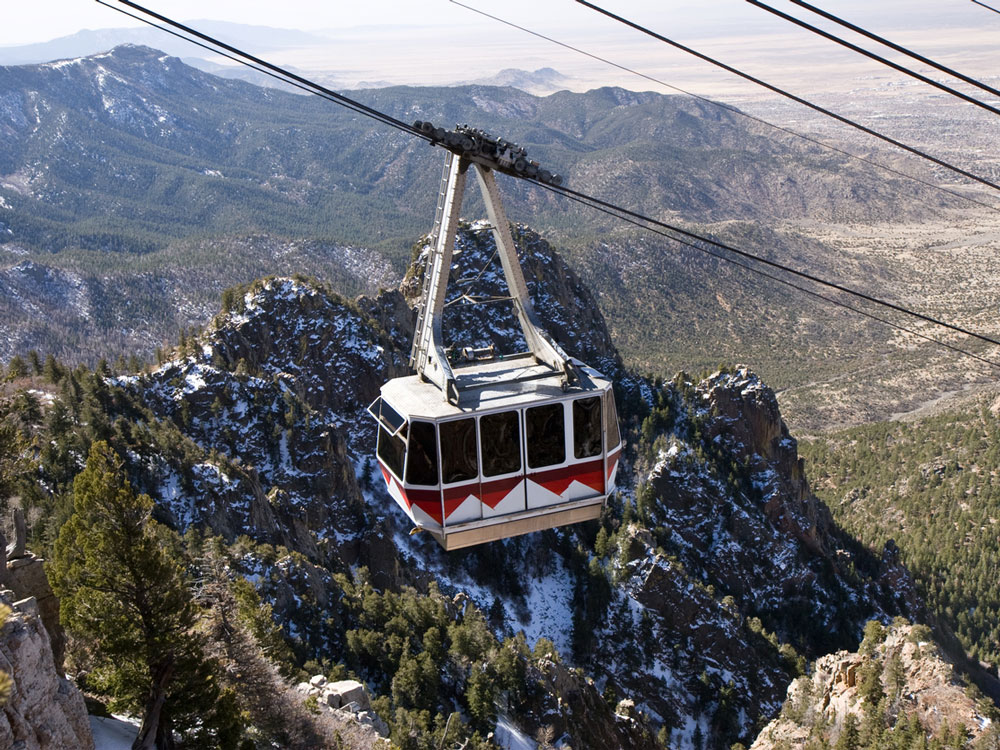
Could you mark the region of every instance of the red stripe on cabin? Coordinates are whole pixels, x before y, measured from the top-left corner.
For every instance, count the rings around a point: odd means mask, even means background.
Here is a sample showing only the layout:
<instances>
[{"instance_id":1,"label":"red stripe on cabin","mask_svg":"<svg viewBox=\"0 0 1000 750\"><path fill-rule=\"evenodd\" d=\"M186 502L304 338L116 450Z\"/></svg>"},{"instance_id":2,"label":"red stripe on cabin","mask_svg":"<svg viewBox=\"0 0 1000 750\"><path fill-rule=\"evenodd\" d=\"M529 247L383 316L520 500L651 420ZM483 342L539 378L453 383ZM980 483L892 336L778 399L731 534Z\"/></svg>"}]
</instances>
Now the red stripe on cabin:
<instances>
[{"instance_id":1,"label":"red stripe on cabin","mask_svg":"<svg viewBox=\"0 0 1000 750\"><path fill-rule=\"evenodd\" d=\"M621 448L620 448L608 456L607 473L606 479L610 479L611 476L615 469L617 465L618 459L621 453Z\"/></svg>"},{"instance_id":2,"label":"red stripe on cabin","mask_svg":"<svg viewBox=\"0 0 1000 750\"><path fill-rule=\"evenodd\" d=\"M442 524L442 514L440 498L439 497L432 501L424 501L416 500L412 502L414 504L434 520L437 524Z\"/></svg>"},{"instance_id":3,"label":"red stripe on cabin","mask_svg":"<svg viewBox=\"0 0 1000 750\"><path fill-rule=\"evenodd\" d=\"M408 508L412 505L406 493L396 480L380 461L379 466L383 475L386 484L389 489L395 484Z\"/></svg>"},{"instance_id":4,"label":"red stripe on cabin","mask_svg":"<svg viewBox=\"0 0 1000 750\"><path fill-rule=\"evenodd\" d=\"M388 487L395 486L406 505L411 511L414 504L439 524L442 524L441 500L439 491L433 490L405 489L385 467L379 462L382 473Z\"/></svg>"},{"instance_id":5,"label":"red stripe on cabin","mask_svg":"<svg viewBox=\"0 0 1000 750\"><path fill-rule=\"evenodd\" d=\"M487 482L483 482L481 486L482 502L493 509L524 479L523 475L519 475L509 478Z\"/></svg>"},{"instance_id":6,"label":"red stripe on cabin","mask_svg":"<svg viewBox=\"0 0 1000 750\"><path fill-rule=\"evenodd\" d=\"M441 494L438 490L405 489L401 487L400 489L407 498L409 503L415 505L432 518L437 524L442 524Z\"/></svg>"},{"instance_id":7,"label":"red stripe on cabin","mask_svg":"<svg viewBox=\"0 0 1000 750\"><path fill-rule=\"evenodd\" d=\"M449 517L465 500L470 494L477 500L479 499L473 491L479 487L478 481L467 484L443 489L444 499L445 518Z\"/></svg>"},{"instance_id":8,"label":"red stripe on cabin","mask_svg":"<svg viewBox=\"0 0 1000 750\"><path fill-rule=\"evenodd\" d=\"M563 494L574 480L582 483L599 493L604 492L603 458L585 463L575 464L546 471L528 473L528 478L553 493L559 495Z\"/></svg>"}]
</instances>

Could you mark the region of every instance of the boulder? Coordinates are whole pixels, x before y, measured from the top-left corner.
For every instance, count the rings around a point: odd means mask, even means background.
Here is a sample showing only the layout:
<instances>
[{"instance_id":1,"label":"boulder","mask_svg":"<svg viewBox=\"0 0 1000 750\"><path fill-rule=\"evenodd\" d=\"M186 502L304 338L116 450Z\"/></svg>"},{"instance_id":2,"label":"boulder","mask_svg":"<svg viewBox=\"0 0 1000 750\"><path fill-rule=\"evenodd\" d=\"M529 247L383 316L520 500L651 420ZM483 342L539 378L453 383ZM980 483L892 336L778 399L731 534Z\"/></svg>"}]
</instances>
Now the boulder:
<instances>
[{"instance_id":1,"label":"boulder","mask_svg":"<svg viewBox=\"0 0 1000 750\"><path fill-rule=\"evenodd\" d=\"M66 636L59 620L59 602L48 581L44 568L44 560L29 551L25 551L21 557L8 559L2 585L13 592L13 597L18 600L32 598L36 601L39 614L49 637L54 661L57 672L62 676Z\"/></svg>"},{"instance_id":2,"label":"boulder","mask_svg":"<svg viewBox=\"0 0 1000 750\"><path fill-rule=\"evenodd\" d=\"M352 714L371 710L370 700L365 687L362 683L351 680L345 680L325 684L320 701L333 708L345 708L354 703L356 707L352 709Z\"/></svg>"}]
</instances>

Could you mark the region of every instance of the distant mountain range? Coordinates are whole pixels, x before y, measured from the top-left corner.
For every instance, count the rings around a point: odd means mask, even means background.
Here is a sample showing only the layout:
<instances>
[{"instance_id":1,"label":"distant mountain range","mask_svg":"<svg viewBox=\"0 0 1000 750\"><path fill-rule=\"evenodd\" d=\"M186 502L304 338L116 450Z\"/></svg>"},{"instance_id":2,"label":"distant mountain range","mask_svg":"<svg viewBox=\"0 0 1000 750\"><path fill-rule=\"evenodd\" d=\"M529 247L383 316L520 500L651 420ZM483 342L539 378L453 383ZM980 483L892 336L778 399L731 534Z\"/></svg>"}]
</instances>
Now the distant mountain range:
<instances>
[{"instance_id":1,"label":"distant mountain range","mask_svg":"<svg viewBox=\"0 0 1000 750\"><path fill-rule=\"evenodd\" d=\"M35 347L73 360L151 351L179 328L204 323L223 288L269 273L301 271L329 279L350 294L387 283L384 272L359 275L353 260L343 261L343 247L376 251L401 275L415 241L433 222L442 151L319 99L217 78L149 47L125 45L103 54L46 64L0 68L0 270L11 289L45 289L35 278L69 279L122 302L120 318L85 317L86 305L62 308L41 327L29 294L6 297L0 360ZM476 85L434 88L397 87L357 91L351 95L404 121L427 120L447 126L466 121L519 142L541 163L565 176L569 186L638 211L697 227L763 253L836 278L856 267L869 291L879 292L892 277L890 268L848 256L798 233L794 222L915 220L949 203L938 193L898 179L883 179L855 162L700 100L611 88L535 96L511 87ZM510 219L529 224L560 245L591 286L630 362L662 372L750 360L778 387L810 382L884 340L885 332L843 312L833 311L782 287L520 181L500 178ZM481 200L472 195L463 210L470 220L482 216ZM810 359L789 371L788 350ZM555 82L559 73L543 68L533 80ZM152 313L149 289L161 290Z\"/></svg>"},{"instance_id":2,"label":"distant mountain range","mask_svg":"<svg viewBox=\"0 0 1000 750\"><path fill-rule=\"evenodd\" d=\"M43 65L1 68L0 196L10 208L1 217L12 240L40 250L56 251L74 247L147 251L174 237L196 234L259 231L306 237L326 235L350 242L386 248L399 262L433 213L441 154L421 143L318 99L258 88L208 75L151 48L126 45L104 54ZM906 215L909 204L899 202L900 184L874 178L844 158L767 131L734 113L688 98L610 89L536 97L515 89L472 85L454 88L391 88L357 92L356 97L402 120L427 119L446 126L465 121L515 140L579 191L608 196L637 210L702 222L800 217L858 219ZM610 224L599 214L568 215L564 202L525 184L505 186L512 217L579 236ZM937 194L922 195L906 185L910 197L940 203ZM542 70L533 75L551 80L559 74Z\"/></svg>"},{"instance_id":3,"label":"distant mountain range","mask_svg":"<svg viewBox=\"0 0 1000 750\"><path fill-rule=\"evenodd\" d=\"M569 79L558 71L550 67L546 67L531 71L513 68L503 69L494 76L467 82L474 85L483 85L502 86L516 88L526 92L541 95L551 93L560 89Z\"/></svg>"},{"instance_id":4,"label":"distant mountain range","mask_svg":"<svg viewBox=\"0 0 1000 750\"><path fill-rule=\"evenodd\" d=\"M190 58L195 49L190 42L168 35L153 27L128 27L80 31L74 34L39 43L0 47L0 65L38 64L55 60L82 57L102 53L122 44L146 45L155 47L171 55ZM286 48L313 46L329 42L324 36L300 31L208 20L186 22L207 34L227 39L233 44L268 52Z\"/></svg>"}]
</instances>

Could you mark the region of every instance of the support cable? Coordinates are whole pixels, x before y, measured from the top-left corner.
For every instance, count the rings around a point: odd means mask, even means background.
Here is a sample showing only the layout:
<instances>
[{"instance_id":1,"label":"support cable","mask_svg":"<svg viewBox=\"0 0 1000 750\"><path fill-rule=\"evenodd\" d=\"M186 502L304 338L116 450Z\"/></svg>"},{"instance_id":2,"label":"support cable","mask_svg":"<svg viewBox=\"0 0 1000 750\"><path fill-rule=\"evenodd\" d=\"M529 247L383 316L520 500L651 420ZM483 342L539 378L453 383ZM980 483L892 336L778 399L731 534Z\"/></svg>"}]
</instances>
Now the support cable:
<instances>
[{"instance_id":1,"label":"support cable","mask_svg":"<svg viewBox=\"0 0 1000 750\"><path fill-rule=\"evenodd\" d=\"M910 316L923 321L963 334L990 344L1000 346L1000 340L995 339L915 311L905 307L838 283L829 281L804 271L798 270L779 262L768 259L714 239L655 219L563 186L548 185L538 182L542 187L569 196L574 196L641 221L685 236L693 240L704 242L741 257L753 260L829 288Z\"/></svg>"},{"instance_id":2,"label":"support cable","mask_svg":"<svg viewBox=\"0 0 1000 750\"><path fill-rule=\"evenodd\" d=\"M712 106L720 108L740 116L855 160L918 183L935 190L994 211L1000 212L1000 207L993 205L942 186L895 168L853 153L834 145L784 126L769 121L744 111L732 105L697 94L647 74L535 31L456 0L448 0L453 4L457 5L480 15L608 65L685 95Z\"/></svg>"},{"instance_id":3,"label":"support cable","mask_svg":"<svg viewBox=\"0 0 1000 750\"><path fill-rule=\"evenodd\" d=\"M995 13L1000 14L1000 10L978 0L972 0L972 2L985 8Z\"/></svg>"},{"instance_id":4,"label":"support cable","mask_svg":"<svg viewBox=\"0 0 1000 750\"><path fill-rule=\"evenodd\" d=\"M536 179L522 178L552 192L560 194L625 221L691 246L725 261L748 267L735 260L700 247L693 242L703 242L743 258L761 263L815 283L935 325L999 347L1000 341L953 324L943 321L871 295L790 267L708 237L677 227L569 188L545 183ZM287 75L315 93L322 92L330 95L328 99L344 106L357 105L361 113L385 124L400 123L404 131L417 137L423 137L422 133L386 114L331 91L302 77L295 75L231 46L215 40L167 18L146 10L127 0L117 0L152 16L171 26L188 31L197 37L216 44L238 56L237 62L254 67L245 61L250 60L276 73ZM1000 363L993 362L961 349L894 324L840 302L771 276L775 280L837 305L927 339L960 353L1000 367ZM654 226L684 236L686 240L660 232ZM612 15L583 0L577 1L608 15ZM144 18L132 16L152 25L157 26ZM107 6L103 0L96 1Z\"/></svg>"},{"instance_id":5,"label":"support cable","mask_svg":"<svg viewBox=\"0 0 1000 750\"><path fill-rule=\"evenodd\" d=\"M850 42L758 0L745 0L746 2L824 38L915 79L974 105L996 115L1000 115L1000 109L979 99L919 73L913 70Z\"/></svg>"},{"instance_id":6,"label":"support cable","mask_svg":"<svg viewBox=\"0 0 1000 750\"><path fill-rule=\"evenodd\" d=\"M895 43L881 36L867 30L803 0L788 0L793 3L857 33L927 65L996 96L1000 97L1000 91L978 80Z\"/></svg>"},{"instance_id":7,"label":"support cable","mask_svg":"<svg viewBox=\"0 0 1000 750\"><path fill-rule=\"evenodd\" d=\"M264 60L142 6L130 0L114 0L120 3L172 27L269 70L283 77L289 82L296 82L314 93L333 100L359 113L408 133L429 141L429 138L409 124L294 73ZM103 0L97 0L100 4L119 10Z\"/></svg>"},{"instance_id":8,"label":"support cable","mask_svg":"<svg viewBox=\"0 0 1000 750\"><path fill-rule=\"evenodd\" d=\"M96 2L115 11L204 49L210 52L238 63L287 85L335 103L359 114L366 116L371 116L361 109L324 94L303 84L287 79L276 73L252 63L235 55L216 48L180 33L166 26L154 22L137 14L132 13L124 9L112 5L104 0L96 0ZM429 142L429 139L421 133L417 134Z\"/></svg>"},{"instance_id":9,"label":"support cable","mask_svg":"<svg viewBox=\"0 0 1000 750\"><path fill-rule=\"evenodd\" d=\"M692 248L724 262L732 264L758 275L828 303L845 309L883 324L890 328L904 332L1000 370L1000 361L993 360L907 327L834 298L809 289L740 261L703 247L694 242L655 228L584 198L568 194L563 194L569 199L583 205L645 230ZM562 192L547 185L542 185L547 189L552 189L556 192Z\"/></svg>"},{"instance_id":10,"label":"support cable","mask_svg":"<svg viewBox=\"0 0 1000 750\"><path fill-rule=\"evenodd\" d=\"M592 3L587 0L574 0L578 3L660 41L674 47L789 99L910 153L967 178L1000 191L1000 184L951 164L927 153L807 100L790 92L704 54L660 34Z\"/></svg>"}]
</instances>

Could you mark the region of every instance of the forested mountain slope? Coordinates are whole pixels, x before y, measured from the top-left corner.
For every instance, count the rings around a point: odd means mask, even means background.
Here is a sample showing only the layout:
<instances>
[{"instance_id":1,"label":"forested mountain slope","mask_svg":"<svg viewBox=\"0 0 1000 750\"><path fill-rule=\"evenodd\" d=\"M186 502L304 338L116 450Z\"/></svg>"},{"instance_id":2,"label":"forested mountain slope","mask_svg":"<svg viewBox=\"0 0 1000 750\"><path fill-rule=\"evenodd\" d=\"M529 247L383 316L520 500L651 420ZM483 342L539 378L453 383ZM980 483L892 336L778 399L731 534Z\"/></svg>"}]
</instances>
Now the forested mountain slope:
<instances>
[{"instance_id":1,"label":"forested mountain slope","mask_svg":"<svg viewBox=\"0 0 1000 750\"><path fill-rule=\"evenodd\" d=\"M73 247L143 253L170 239L195 234L258 231L295 236L335 235L340 241L387 248L396 257L432 216L440 156L422 142L321 100L213 77L148 48L123 45L104 55L33 66L0 69L3 220L9 239L51 252ZM612 196L637 210L701 221L805 216L832 219L906 215L896 196L903 185L872 178L848 159L769 131L734 114L686 98L613 89L535 97L511 88L471 86L454 88L388 88L353 93L362 101L402 120L427 119L449 126L468 121L516 140L580 191ZM573 227L556 197L523 184L512 185L511 210L534 225ZM585 218L587 230L607 224L598 213Z\"/></svg>"},{"instance_id":2,"label":"forested mountain slope","mask_svg":"<svg viewBox=\"0 0 1000 750\"><path fill-rule=\"evenodd\" d=\"M456 735L485 737L500 716L532 736L539 730L578 748L725 747L753 740L759 720L775 715L790 681L816 656L858 643L865 620L900 615L919 621L923 611L909 575L891 552L875 557L837 527L825 506L811 493L772 391L746 369L650 383L625 372L587 289L538 235L522 227L516 235L538 312L563 346L614 375L631 450L616 496L600 521L447 554L425 535L408 536L406 520L384 492L374 467L371 423L363 411L383 380L403 371L414 318L405 301L409 288L351 302L307 279L271 278L226 292L222 311L203 332L187 336L160 367L140 373L64 369L52 359L6 385L7 423L39 446L39 467L19 477L37 545L45 549L70 511L71 483L95 440L105 440L123 462L133 486L154 498L157 517L175 531L164 543L203 581L250 581L274 614L291 650L267 649L287 669L357 677L367 683L397 745L436 748L450 711L463 711ZM498 280L489 228L479 223L461 231L458 277L483 269L487 289ZM456 336L494 330L501 348L516 346L511 320L457 307ZM252 685L223 680L238 706L253 709ZM273 709L252 731L281 737ZM266 634L270 614L252 621L257 634ZM87 667L86 650L74 653L75 665ZM419 285L420 255L408 283ZM242 658L219 646L220 659Z\"/></svg>"},{"instance_id":3,"label":"forested mountain slope","mask_svg":"<svg viewBox=\"0 0 1000 750\"><path fill-rule=\"evenodd\" d=\"M817 494L825 500L840 522L866 544L880 545L893 538L907 566L912 570L935 617L953 629L968 652L996 669L1000 659L1000 595L996 584L1000 558L1000 496L997 474L1000 463L1000 404L991 398L978 400L966 410L945 412L919 421L871 424L802 443Z\"/></svg>"}]
</instances>

